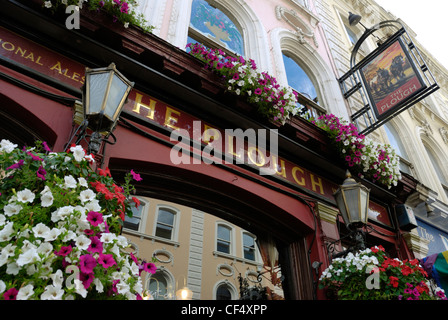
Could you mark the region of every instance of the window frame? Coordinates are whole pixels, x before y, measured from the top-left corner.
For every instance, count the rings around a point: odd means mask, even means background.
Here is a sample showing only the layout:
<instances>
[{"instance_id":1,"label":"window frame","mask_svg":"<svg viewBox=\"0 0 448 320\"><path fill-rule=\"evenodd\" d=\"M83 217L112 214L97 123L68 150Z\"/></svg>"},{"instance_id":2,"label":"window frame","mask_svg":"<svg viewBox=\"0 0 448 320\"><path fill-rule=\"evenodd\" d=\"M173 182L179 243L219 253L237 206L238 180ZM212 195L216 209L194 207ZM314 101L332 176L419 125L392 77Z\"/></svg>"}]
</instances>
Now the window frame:
<instances>
[{"instance_id":1,"label":"window frame","mask_svg":"<svg viewBox=\"0 0 448 320\"><path fill-rule=\"evenodd\" d=\"M137 229L133 229L125 226L127 216L126 218L125 216L125 220L122 227L128 231L132 231L135 232L144 233L146 228L146 219L149 206L149 202L150 201L145 198L139 196L135 196L140 202L139 210L140 212L141 210L141 215L139 219L141 221L139 221ZM133 201L131 200L132 205L130 206L134 206L133 208L135 208ZM136 220L137 218L132 217ZM129 221L128 224L130 224Z\"/></svg>"},{"instance_id":2,"label":"window frame","mask_svg":"<svg viewBox=\"0 0 448 320\"><path fill-rule=\"evenodd\" d=\"M192 39L200 43L209 48L220 49L228 55L235 57L239 55L243 56L247 56L246 42L242 28L237 22L237 19L232 15L221 8L211 4L208 0L203 0L206 2L212 7L218 10L223 14L233 23L235 27L239 32L241 36L242 40L242 48L243 52L241 53L238 52L221 44L212 37L209 37L203 33L198 29L191 24L191 14L188 22L188 28L187 37ZM191 2L191 6L193 5L193 1Z\"/></svg>"},{"instance_id":3,"label":"window frame","mask_svg":"<svg viewBox=\"0 0 448 320\"><path fill-rule=\"evenodd\" d=\"M180 210L172 206L164 204L158 204L155 211L154 220L153 230L152 235L157 239L161 239L165 241L173 241L177 242L178 236L179 228L178 228L180 220ZM157 233L159 221L159 214L160 210L164 210L173 214L173 223L171 231L171 238L168 238L156 235Z\"/></svg>"},{"instance_id":4,"label":"window frame","mask_svg":"<svg viewBox=\"0 0 448 320\"><path fill-rule=\"evenodd\" d=\"M215 252L219 254L235 256L235 252L234 248L235 240L234 241L235 233L235 228L231 225L227 223L222 221L218 221L217 223L216 221L215 240ZM229 253L218 250L218 242L220 239L218 238L219 230L220 227L223 227L229 230L229 243L228 248L229 246ZM222 240L225 241L227 240Z\"/></svg>"}]
</instances>

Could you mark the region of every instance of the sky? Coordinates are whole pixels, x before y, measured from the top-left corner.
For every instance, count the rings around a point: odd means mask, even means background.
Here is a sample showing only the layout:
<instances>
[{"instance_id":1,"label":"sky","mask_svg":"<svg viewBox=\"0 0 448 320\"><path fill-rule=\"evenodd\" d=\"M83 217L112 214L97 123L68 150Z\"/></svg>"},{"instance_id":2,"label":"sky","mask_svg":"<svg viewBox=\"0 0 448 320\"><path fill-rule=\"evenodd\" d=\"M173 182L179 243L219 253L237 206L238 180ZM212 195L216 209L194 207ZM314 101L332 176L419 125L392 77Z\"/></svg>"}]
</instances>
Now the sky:
<instances>
[{"instance_id":1,"label":"sky","mask_svg":"<svg viewBox=\"0 0 448 320\"><path fill-rule=\"evenodd\" d=\"M397 17L402 19L417 35L415 39L425 48L447 69L448 69L448 1L446 0L427 0L423 1L419 0L374 0L386 10L389 11Z\"/></svg>"}]
</instances>

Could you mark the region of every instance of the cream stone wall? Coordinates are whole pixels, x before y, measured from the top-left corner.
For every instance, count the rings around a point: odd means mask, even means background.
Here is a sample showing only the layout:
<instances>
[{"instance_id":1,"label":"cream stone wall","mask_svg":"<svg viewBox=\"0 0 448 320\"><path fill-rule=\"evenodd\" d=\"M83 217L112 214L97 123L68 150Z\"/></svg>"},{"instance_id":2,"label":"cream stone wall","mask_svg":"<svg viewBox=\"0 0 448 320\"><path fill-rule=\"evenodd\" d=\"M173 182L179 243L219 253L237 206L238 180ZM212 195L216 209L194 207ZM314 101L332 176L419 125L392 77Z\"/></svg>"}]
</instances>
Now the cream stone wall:
<instances>
[{"instance_id":1,"label":"cream stone wall","mask_svg":"<svg viewBox=\"0 0 448 320\"><path fill-rule=\"evenodd\" d=\"M130 249L137 253L139 257L149 262L153 256L156 257L156 265L159 271L165 274L171 286L166 299L174 298L176 291L186 285L193 293L193 299L216 300L216 289L220 284L225 283L232 294L232 299L239 299L239 275L249 280L250 287L255 285L258 271L262 271L263 263L257 247L255 261L244 259L242 236L246 231L235 225L209 214L178 204L151 198L138 197L145 204L140 227L138 231L124 228L123 235L127 237L131 245ZM157 222L157 208L168 208L176 211L175 234L172 241L170 240L155 236L155 226ZM231 250L230 254L219 252L216 247L217 233L217 224L223 224L231 228ZM147 290L151 274L143 273L143 283ZM264 277L261 285L271 287L274 291L274 286ZM281 290L275 291L282 294Z\"/></svg>"}]
</instances>

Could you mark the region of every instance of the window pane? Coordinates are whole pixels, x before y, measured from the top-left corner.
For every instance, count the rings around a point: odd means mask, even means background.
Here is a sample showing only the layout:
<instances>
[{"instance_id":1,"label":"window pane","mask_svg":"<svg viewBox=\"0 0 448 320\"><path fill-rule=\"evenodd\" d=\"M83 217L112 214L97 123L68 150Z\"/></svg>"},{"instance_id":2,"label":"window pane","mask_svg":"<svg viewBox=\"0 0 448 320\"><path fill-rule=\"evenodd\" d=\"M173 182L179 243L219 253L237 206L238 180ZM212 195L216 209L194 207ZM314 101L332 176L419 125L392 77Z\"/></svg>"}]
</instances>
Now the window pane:
<instances>
[{"instance_id":1,"label":"window pane","mask_svg":"<svg viewBox=\"0 0 448 320\"><path fill-rule=\"evenodd\" d=\"M159 223L163 223L168 225L173 226L174 218L174 213L171 212L163 209L159 209L158 216L158 221Z\"/></svg>"},{"instance_id":2,"label":"window pane","mask_svg":"<svg viewBox=\"0 0 448 320\"><path fill-rule=\"evenodd\" d=\"M231 293L227 286L225 285L220 285L217 290L216 297L217 300L231 300Z\"/></svg>"},{"instance_id":3,"label":"window pane","mask_svg":"<svg viewBox=\"0 0 448 320\"><path fill-rule=\"evenodd\" d=\"M226 242L218 239L217 242L217 251L230 254L230 246L229 242Z\"/></svg>"},{"instance_id":4,"label":"window pane","mask_svg":"<svg viewBox=\"0 0 448 320\"><path fill-rule=\"evenodd\" d=\"M255 241L253 237L247 234L243 234L243 239L244 257L245 259L254 260L255 260Z\"/></svg>"},{"instance_id":5,"label":"window pane","mask_svg":"<svg viewBox=\"0 0 448 320\"><path fill-rule=\"evenodd\" d=\"M218 238L222 240L225 240L230 241L230 229L228 227L222 226L218 226Z\"/></svg>"},{"instance_id":6,"label":"window pane","mask_svg":"<svg viewBox=\"0 0 448 320\"><path fill-rule=\"evenodd\" d=\"M308 97L308 98L317 102L317 94L314 86L312 82L309 77L301 67L292 59L283 54L283 59L288 82L288 85L294 89L298 92L303 94Z\"/></svg>"},{"instance_id":7,"label":"window pane","mask_svg":"<svg viewBox=\"0 0 448 320\"><path fill-rule=\"evenodd\" d=\"M150 292L154 299L155 300L165 300L165 299L167 292L167 281L164 276L160 273L157 273L151 277L150 282L148 287L148 291Z\"/></svg>"},{"instance_id":8,"label":"window pane","mask_svg":"<svg viewBox=\"0 0 448 320\"><path fill-rule=\"evenodd\" d=\"M243 37L233 22L222 11L211 6L204 0L193 0L190 24L196 29L205 35L210 35L213 39L213 40L239 54L244 55Z\"/></svg>"},{"instance_id":9,"label":"window pane","mask_svg":"<svg viewBox=\"0 0 448 320\"><path fill-rule=\"evenodd\" d=\"M142 216L142 213L144 208L144 204L141 200L141 204L136 209L135 204L131 206L133 216L131 217L125 216L124 227L133 230L138 231Z\"/></svg>"},{"instance_id":10,"label":"window pane","mask_svg":"<svg viewBox=\"0 0 448 320\"><path fill-rule=\"evenodd\" d=\"M171 239L172 237L172 229L174 229L170 226L165 225L158 223L156 229L156 236L168 239Z\"/></svg>"}]
</instances>

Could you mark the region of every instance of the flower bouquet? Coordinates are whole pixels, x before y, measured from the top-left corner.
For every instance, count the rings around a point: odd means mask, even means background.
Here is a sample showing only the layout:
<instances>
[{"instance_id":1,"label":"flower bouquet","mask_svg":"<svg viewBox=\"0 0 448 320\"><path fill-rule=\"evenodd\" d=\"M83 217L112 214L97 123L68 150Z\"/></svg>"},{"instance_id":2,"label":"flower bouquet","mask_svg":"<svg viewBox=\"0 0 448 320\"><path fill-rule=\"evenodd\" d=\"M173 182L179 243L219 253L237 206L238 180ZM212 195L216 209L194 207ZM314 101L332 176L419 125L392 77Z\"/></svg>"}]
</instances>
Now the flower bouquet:
<instances>
[{"instance_id":1,"label":"flower bouquet","mask_svg":"<svg viewBox=\"0 0 448 320\"><path fill-rule=\"evenodd\" d=\"M221 77L226 84L228 91L246 98L247 102L254 104L258 107L258 112L265 117L278 123L285 124L286 120L298 113L300 109L297 105L297 93L289 87L282 87L278 84L276 79L265 72L259 72L255 62L251 59L246 60L241 56L234 56L228 55L220 49L210 49L199 43L189 44L187 46L189 53L205 63L205 67L212 70Z\"/></svg>"},{"instance_id":2,"label":"flower bouquet","mask_svg":"<svg viewBox=\"0 0 448 320\"><path fill-rule=\"evenodd\" d=\"M391 146L374 142L358 132L358 130L354 124L343 121L334 115L329 114L318 117L313 123L326 131L330 138L334 143L338 151L340 156L345 162L351 172L356 174L361 178L366 178L375 183L377 182L390 188L397 185L399 179L401 179L401 174L399 168L399 158L395 151Z\"/></svg>"},{"instance_id":3,"label":"flower bouquet","mask_svg":"<svg viewBox=\"0 0 448 320\"><path fill-rule=\"evenodd\" d=\"M142 179L133 171L127 175L123 186L116 185L108 169L96 172L91 169L90 163L94 161L92 155L87 155L81 146L71 146L67 152L55 153L50 150L45 142L37 142L35 147L18 149L16 145L3 139L0 143L0 300L66 300L89 299L140 299L142 291L141 271L155 273L155 265L141 260L125 250L128 246L127 239L120 234L125 215L132 215L131 206L139 203L130 199L130 193L135 188L129 183L133 179Z\"/></svg>"},{"instance_id":4,"label":"flower bouquet","mask_svg":"<svg viewBox=\"0 0 448 320\"><path fill-rule=\"evenodd\" d=\"M437 287L432 288L429 284L428 275L420 265L418 259L410 260L401 260L394 258L389 258L386 254L383 246L377 246L360 251L354 254L350 252L345 258L335 258L327 269L323 271L320 280L319 287L328 289L336 294L337 299L345 300L447 300L444 290Z\"/></svg>"}]
</instances>

